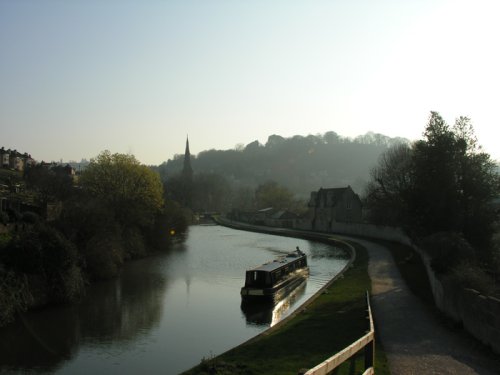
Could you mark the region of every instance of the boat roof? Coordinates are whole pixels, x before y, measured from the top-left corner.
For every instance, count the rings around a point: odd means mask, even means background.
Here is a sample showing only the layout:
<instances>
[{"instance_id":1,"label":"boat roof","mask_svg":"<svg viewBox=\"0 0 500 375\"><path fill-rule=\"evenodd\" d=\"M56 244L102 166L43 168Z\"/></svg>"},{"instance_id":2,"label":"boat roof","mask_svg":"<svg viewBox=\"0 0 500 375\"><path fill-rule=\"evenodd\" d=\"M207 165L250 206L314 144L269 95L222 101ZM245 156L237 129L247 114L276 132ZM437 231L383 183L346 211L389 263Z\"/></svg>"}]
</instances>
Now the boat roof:
<instances>
[{"instance_id":1,"label":"boat roof","mask_svg":"<svg viewBox=\"0 0 500 375\"><path fill-rule=\"evenodd\" d=\"M290 253L290 254L285 255L274 260L252 269L247 270L247 272L250 271L259 271L270 272L277 269L282 267L306 256L305 255L305 254Z\"/></svg>"}]
</instances>

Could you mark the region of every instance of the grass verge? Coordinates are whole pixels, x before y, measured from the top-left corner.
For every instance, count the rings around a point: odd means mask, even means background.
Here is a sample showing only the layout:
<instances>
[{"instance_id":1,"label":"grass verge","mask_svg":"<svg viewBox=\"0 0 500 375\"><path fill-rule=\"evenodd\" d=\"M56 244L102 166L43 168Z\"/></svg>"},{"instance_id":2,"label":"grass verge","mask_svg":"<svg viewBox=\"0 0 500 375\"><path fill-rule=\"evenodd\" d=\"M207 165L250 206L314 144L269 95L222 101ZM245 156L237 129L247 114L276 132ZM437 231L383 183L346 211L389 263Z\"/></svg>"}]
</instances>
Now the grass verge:
<instances>
[{"instance_id":1,"label":"grass verge","mask_svg":"<svg viewBox=\"0 0 500 375\"><path fill-rule=\"evenodd\" d=\"M184 375L201 374L255 374L264 375L297 374L300 369L312 368L350 344L366 333L368 326L366 306L366 290L371 290L371 283L367 270L368 257L365 249L358 244L352 243L356 250L356 258L352 267L345 272L344 276L333 283L314 301L292 319L277 329L260 336L219 356L203 360L199 365L185 372ZM335 374L362 374L362 354L349 363L345 363ZM381 346L376 345L376 363L375 368L377 375L389 374L386 357Z\"/></svg>"}]
</instances>

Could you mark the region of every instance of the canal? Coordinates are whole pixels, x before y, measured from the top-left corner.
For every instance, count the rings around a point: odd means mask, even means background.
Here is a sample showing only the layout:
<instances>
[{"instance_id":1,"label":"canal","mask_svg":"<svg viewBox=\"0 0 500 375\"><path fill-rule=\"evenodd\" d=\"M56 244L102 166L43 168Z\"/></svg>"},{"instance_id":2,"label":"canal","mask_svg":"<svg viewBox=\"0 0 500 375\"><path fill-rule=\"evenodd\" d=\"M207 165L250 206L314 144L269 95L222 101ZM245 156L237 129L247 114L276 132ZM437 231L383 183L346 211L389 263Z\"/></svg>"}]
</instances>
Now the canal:
<instances>
[{"instance_id":1,"label":"canal","mask_svg":"<svg viewBox=\"0 0 500 375\"><path fill-rule=\"evenodd\" d=\"M260 333L288 315L338 273L348 261L347 254L331 245L292 238L241 231L219 226L191 226L185 243L176 245L170 252L127 263L118 279L94 284L80 304L26 313L15 323L0 330L0 374L52 374L176 374L199 363L201 359L217 355ZM248 311L241 308L240 289L244 282L245 270L263 263L297 247L307 253L311 276L293 294L273 308Z\"/></svg>"}]
</instances>

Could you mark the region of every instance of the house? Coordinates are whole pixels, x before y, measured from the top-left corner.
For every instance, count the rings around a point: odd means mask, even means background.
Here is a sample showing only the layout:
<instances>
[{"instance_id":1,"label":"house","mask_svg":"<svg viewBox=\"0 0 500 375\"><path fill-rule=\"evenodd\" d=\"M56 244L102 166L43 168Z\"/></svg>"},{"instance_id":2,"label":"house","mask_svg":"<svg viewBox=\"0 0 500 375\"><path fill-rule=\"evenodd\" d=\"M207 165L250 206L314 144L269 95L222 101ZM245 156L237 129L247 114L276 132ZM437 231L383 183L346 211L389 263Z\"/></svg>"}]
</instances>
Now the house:
<instances>
[{"instance_id":1,"label":"house","mask_svg":"<svg viewBox=\"0 0 500 375\"><path fill-rule=\"evenodd\" d=\"M358 195L354 192L350 186L339 188L331 188L325 189L321 188L316 192L312 192L308 204L308 212L298 226L303 229L307 229L321 231L332 231L333 227L335 223L358 223L362 221L362 204Z\"/></svg>"},{"instance_id":2,"label":"house","mask_svg":"<svg viewBox=\"0 0 500 375\"><path fill-rule=\"evenodd\" d=\"M1 147L0 150L0 163L2 168L9 168L9 166L10 150L5 150L4 147Z\"/></svg>"},{"instance_id":3,"label":"house","mask_svg":"<svg viewBox=\"0 0 500 375\"><path fill-rule=\"evenodd\" d=\"M21 154L16 150L14 150L10 152L9 159L9 168L13 170L23 171L23 161L21 157Z\"/></svg>"},{"instance_id":4,"label":"house","mask_svg":"<svg viewBox=\"0 0 500 375\"><path fill-rule=\"evenodd\" d=\"M23 171L26 166L30 166L34 165L35 161L30 157L32 156L26 153L22 154L16 150L11 151L11 149L5 150L3 146L0 150L0 167L19 171Z\"/></svg>"},{"instance_id":5,"label":"house","mask_svg":"<svg viewBox=\"0 0 500 375\"><path fill-rule=\"evenodd\" d=\"M68 175L71 176L75 176L76 172L74 168L69 164L66 164L63 168L64 172Z\"/></svg>"}]
</instances>

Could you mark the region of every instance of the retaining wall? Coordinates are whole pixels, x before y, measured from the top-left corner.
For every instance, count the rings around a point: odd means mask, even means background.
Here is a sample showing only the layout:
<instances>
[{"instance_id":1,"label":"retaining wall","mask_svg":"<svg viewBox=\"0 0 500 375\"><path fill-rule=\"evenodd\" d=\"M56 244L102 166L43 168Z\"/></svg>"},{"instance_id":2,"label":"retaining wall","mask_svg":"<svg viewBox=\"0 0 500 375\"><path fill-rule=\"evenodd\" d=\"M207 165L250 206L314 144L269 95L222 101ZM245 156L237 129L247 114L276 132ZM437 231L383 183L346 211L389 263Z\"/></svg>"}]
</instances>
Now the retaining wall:
<instances>
[{"instance_id":1,"label":"retaining wall","mask_svg":"<svg viewBox=\"0 0 500 375\"><path fill-rule=\"evenodd\" d=\"M477 290L467 288L459 289L437 278L431 267L431 258L418 247L412 246L420 255L426 268L434 299L436 305L439 310L456 322L461 322L465 330L484 344L491 347L493 351L500 354L500 300L494 297L481 295Z\"/></svg>"},{"instance_id":2,"label":"retaining wall","mask_svg":"<svg viewBox=\"0 0 500 375\"><path fill-rule=\"evenodd\" d=\"M411 246L412 242L400 228L362 223L344 223L336 222L331 224L331 228L328 232L340 234L380 239L398 242ZM311 226L310 223L304 222L296 222L296 229L311 230ZM324 231L327 231L326 226Z\"/></svg>"}]
</instances>

